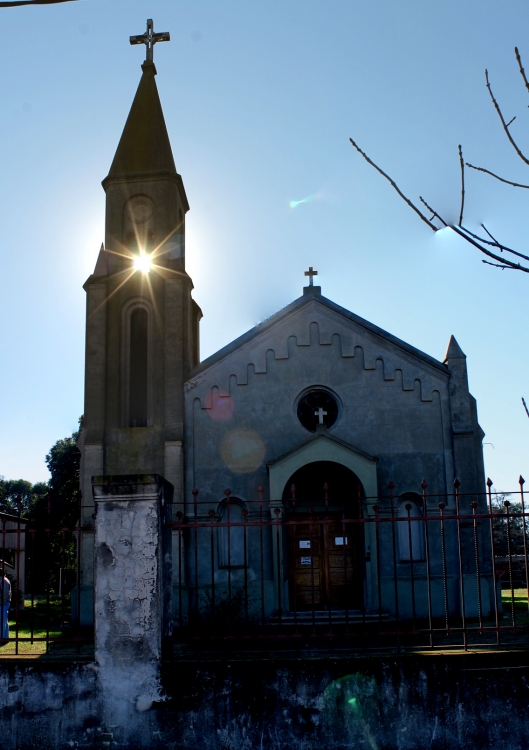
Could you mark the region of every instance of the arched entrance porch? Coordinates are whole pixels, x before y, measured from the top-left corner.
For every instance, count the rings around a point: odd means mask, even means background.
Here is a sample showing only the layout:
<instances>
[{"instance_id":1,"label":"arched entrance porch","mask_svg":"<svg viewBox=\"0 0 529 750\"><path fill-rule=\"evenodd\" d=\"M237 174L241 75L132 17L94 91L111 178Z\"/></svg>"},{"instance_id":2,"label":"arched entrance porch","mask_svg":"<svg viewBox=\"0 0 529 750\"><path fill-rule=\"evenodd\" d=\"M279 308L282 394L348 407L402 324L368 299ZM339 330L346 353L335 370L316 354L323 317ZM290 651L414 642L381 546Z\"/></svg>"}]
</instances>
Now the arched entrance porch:
<instances>
[{"instance_id":1,"label":"arched entrance porch","mask_svg":"<svg viewBox=\"0 0 529 750\"><path fill-rule=\"evenodd\" d=\"M292 478L298 471L311 464L330 462L349 470L359 480L364 492L363 505L365 518L374 516L373 506L377 503L377 483L376 466L378 459L360 450L329 434L325 431L321 431L267 464L269 472L270 486L270 512L272 520L287 518L289 511L286 501ZM289 540L288 523L279 528L272 538L273 554L274 597L279 609L292 608L292 604L298 600L297 594L292 593L293 582L289 567ZM362 544L357 547L366 551L360 567L363 572L363 599L364 607L368 608L376 606L377 599L376 545L373 524L362 525ZM311 486L317 487L316 482L322 489L325 482L330 483L327 478L323 479L309 473L306 478L309 496ZM352 484L347 480L340 485L346 490ZM341 533L335 535L334 539L345 534ZM303 491L303 480L299 488Z\"/></svg>"},{"instance_id":2,"label":"arched entrance porch","mask_svg":"<svg viewBox=\"0 0 529 750\"><path fill-rule=\"evenodd\" d=\"M352 470L340 463L329 461L313 461L297 469L286 483L282 498L288 524L288 568L290 609L301 611L308 609L362 609L364 597L364 543L361 525L346 520L358 518L365 493L359 478Z\"/></svg>"}]
</instances>

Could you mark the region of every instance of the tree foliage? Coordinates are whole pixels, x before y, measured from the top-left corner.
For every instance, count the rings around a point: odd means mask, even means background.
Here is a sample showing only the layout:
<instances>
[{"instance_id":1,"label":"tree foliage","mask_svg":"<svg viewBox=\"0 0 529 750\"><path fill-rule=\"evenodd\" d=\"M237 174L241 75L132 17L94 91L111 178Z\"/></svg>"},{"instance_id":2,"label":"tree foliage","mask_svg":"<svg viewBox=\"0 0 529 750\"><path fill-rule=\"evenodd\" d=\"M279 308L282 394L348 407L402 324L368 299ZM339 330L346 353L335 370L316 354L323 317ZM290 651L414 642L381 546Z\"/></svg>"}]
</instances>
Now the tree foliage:
<instances>
[{"instance_id":1,"label":"tree foliage","mask_svg":"<svg viewBox=\"0 0 529 750\"><path fill-rule=\"evenodd\" d=\"M48 492L53 521L61 521L67 526L73 526L77 519L80 496L79 481L80 454L77 443L82 427L82 416L79 420L79 427L71 436L57 441L52 447L46 457L46 464L51 476L48 485Z\"/></svg>"},{"instance_id":2,"label":"tree foliage","mask_svg":"<svg viewBox=\"0 0 529 750\"><path fill-rule=\"evenodd\" d=\"M21 515L25 517L41 516L45 513L51 513L54 520L66 520L72 526L75 522L78 514L79 492L79 473L80 453L76 444L82 428L82 416L79 420L79 428L71 436L58 440L51 448L45 459L46 464L51 476L48 482L32 483L24 479L8 480L0 476L0 511L13 515Z\"/></svg>"},{"instance_id":3,"label":"tree foliage","mask_svg":"<svg viewBox=\"0 0 529 750\"><path fill-rule=\"evenodd\" d=\"M36 593L57 592L61 575L64 582L64 571L76 567L76 542L73 530L78 521L80 500L79 477L80 453L76 445L82 426L82 416L79 421L79 428L72 435L57 441L51 448L45 459L50 475L49 481L32 484L26 480L6 480L0 476L0 510L11 515L20 515L28 520L26 552L27 556L26 575L27 590Z\"/></svg>"},{"instance_id":4,"label":"tree foliage","mask_svg":"<svg viewBox=\"0 0 529 750\"><path fill-rule=\"evenodd\" d=\"M22 479L14 480L6 480L0 476L0 511L13 515L20 515L26 516L37 503L48 494L49 488L47 483L41 482L34 484Z\"/></svg>"}]
</instances>

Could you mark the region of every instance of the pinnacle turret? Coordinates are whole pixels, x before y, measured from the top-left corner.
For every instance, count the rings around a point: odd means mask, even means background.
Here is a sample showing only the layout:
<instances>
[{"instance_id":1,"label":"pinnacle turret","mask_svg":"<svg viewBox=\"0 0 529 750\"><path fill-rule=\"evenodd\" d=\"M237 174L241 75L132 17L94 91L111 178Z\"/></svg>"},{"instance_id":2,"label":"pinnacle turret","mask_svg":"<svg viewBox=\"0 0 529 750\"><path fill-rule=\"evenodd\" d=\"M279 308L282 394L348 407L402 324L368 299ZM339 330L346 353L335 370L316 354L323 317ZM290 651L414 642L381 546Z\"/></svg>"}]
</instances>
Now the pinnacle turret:
<instances>
[{"instance_id":1,"label":"pinnacle turret","mask_svg":"<svg viewBox=\"0 0 529 750\"><path fill-rule=\"evenodd\" d=\"M466 356L459 345L457 341L453 335L451 335L445 355L443 361L445 363L449 360L461 358L466 358Z\"/></svg>"}]
</instances>

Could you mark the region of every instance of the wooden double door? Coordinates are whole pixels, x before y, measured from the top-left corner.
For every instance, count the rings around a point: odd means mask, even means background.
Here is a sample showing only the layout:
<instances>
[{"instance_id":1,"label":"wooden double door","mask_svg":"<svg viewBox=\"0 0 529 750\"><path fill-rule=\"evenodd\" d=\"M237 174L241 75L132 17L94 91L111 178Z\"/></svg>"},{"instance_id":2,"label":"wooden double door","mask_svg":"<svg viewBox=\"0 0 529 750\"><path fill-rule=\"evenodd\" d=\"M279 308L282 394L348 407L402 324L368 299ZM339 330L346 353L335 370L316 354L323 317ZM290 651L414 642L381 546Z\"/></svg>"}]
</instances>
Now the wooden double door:
<instances>
[{"instance_id":1,"label":"wooden double door","mask_svg":"<svg viewBox=\"0 0 529 750\"><path fill-rule=\"evenodd\" d=\"M292 518L296 523L289 526L289 565L290 607L299 611L315 609L361 609L363 602L363 569L361 563L361 525L352 523L344 525L337 514L305 514L297 513Z\"/></svg>"}]
</instances>

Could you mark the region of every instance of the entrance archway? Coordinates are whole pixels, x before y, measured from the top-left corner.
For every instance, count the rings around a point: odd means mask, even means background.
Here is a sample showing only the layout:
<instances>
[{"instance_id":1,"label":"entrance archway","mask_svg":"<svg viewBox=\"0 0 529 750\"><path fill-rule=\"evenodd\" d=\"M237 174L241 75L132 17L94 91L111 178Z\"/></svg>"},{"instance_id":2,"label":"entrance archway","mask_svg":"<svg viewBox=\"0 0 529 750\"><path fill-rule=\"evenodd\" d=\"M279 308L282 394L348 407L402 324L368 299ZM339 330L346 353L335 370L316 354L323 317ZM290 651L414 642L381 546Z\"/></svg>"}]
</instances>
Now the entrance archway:
<instances>
[{"instance_id":1,"label":"entrance archway","mask_svg":"<svg viewBox=\"0 0 529 750\"><path fill-rule=\"evenodd\" d=\"M299 611L310 609L360 609L363 604L363 542L362 525L345 520L359 518L360 504L364 496L363 486L356 474L344 465L331 461L315 461L301 467L288 479L283 492L283 503L289 522L288 549L290 607ZM291 485L296 486L293 499ZM323 487L328 484L327 497Z\"/></svg>"}]
</instances>

